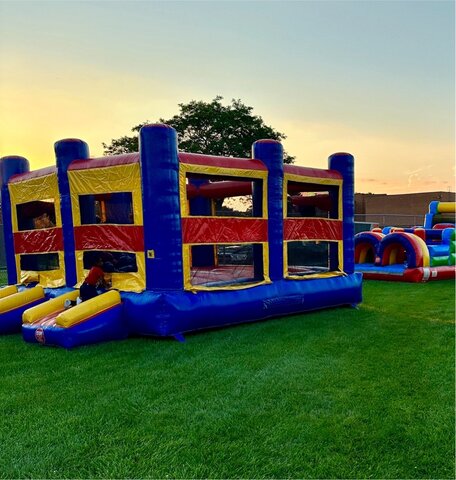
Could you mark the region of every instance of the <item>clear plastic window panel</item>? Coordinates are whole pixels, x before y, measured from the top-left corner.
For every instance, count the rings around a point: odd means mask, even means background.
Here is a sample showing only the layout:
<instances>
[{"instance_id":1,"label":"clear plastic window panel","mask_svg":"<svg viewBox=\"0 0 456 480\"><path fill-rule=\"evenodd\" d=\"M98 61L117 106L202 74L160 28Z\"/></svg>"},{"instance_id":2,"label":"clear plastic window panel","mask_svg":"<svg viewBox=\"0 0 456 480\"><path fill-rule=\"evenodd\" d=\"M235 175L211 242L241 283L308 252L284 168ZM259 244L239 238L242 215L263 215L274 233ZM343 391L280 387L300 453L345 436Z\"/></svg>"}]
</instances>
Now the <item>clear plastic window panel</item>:
<instances>
[{"instance_id":1,"label":"clear plastic window panel","mask_svg":"<svg viewBox=\"0 0 456 480\"><path fill-rule=\"evenodd\" d=\"M126 273L137 272L138 270L135 253L112 251L98 251L94 250L84 252L83 257L83 263L84 269L88 270L97 263L100 258L102 262L102 267L105 273Z\"/></svg>"},{"instance_id":2,"label":"clear plastic window panel","mask_svg":"<svg viewBox=\"0 0 456 480\"><path fill-rule=\"evenodd\" d=\"M55 204L53 199L47 199L45 200L33 201L25 203L19 204L16 207L18 226L18 231L23 231L41 229L52 228L56 226L56 221Z\"/></svg>"},{"instance_id":3,"label":"clear plastic window panel","mask_svg":"<svg viewBox=\"0 0 456 480\"><path fill-rule=\"evenodd\" d=\"M79 205L82 225L93 224L134 224L132 196L132 192L113 192L115 193L79 195Z\"/></svg>"}]
</instances>

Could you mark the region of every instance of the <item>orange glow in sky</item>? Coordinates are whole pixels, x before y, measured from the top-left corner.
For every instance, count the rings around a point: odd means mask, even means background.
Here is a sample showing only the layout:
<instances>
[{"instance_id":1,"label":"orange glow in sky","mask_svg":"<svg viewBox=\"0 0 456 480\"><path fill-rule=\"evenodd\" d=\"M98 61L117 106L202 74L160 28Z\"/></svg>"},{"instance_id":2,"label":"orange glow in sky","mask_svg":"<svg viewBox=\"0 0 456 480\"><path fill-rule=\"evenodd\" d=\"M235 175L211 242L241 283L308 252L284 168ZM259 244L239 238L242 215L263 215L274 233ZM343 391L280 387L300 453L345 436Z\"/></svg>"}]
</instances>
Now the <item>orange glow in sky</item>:
<instances>
[{"instance_id":1,"label":"orange glow in sky","mask_svg":"<svg viewBox=\"0 0 456 480\"><path fill-rule=\"evenodd\" d=\"M287 135L284 145L299 165L326 168L328 155L338 151L348 151L356 157L356 192L391 193L450 190L455 189L454 83L454 4L450 2L159 2L4 2L0 2L0 26L2 30L0 77L0 155L22 155L29 159L33 169L54 164L53 143L62 138L80 138L88 142L93 156L102 156L102 143L130 133L131 127L139 123L169 117L178 112L177 104L193 100L210 100L220 94L228 101L239 97L271 126Z\"/></svg>"}]
</instances>

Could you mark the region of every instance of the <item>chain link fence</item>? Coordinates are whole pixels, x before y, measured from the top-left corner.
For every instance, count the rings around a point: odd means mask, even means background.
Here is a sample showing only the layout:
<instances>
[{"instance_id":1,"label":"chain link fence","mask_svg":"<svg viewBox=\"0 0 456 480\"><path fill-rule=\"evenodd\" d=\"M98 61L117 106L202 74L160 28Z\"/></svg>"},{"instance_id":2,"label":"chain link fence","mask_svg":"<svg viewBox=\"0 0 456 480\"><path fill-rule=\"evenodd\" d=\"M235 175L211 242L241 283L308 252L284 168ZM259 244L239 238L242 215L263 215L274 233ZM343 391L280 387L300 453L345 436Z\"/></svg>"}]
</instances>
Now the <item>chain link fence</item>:
<instances>
[{"instance_id":1,"label":"chain link fence","mask_svg":"<svg viewBox=\"0 0 456 480\"><path fill-rule=\"evenodd\" d=\"M355 214L355 222L360 222L369 224L373 224L374 227L379 227L381 228L389 226L402 227L407 227L422 226L424 223L424 215L392 214Z\"/></svg>"}]
</instances>

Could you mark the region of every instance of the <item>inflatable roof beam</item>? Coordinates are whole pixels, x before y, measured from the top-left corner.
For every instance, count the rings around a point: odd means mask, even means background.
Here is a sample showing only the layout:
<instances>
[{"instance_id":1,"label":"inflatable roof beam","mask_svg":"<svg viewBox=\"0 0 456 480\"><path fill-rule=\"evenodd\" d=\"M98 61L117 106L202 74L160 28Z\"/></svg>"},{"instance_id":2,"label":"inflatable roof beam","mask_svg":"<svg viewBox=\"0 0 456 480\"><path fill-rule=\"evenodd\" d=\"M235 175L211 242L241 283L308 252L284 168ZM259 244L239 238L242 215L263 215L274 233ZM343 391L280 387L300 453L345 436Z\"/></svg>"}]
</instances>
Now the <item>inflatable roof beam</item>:
<instances>
[{"instance_id":1,"label":"inflatable roof beam","mask_svg":"<svg viewBox=\"0 0 456 480\"><path fill-rule=\"evenodd\" d=\"M30 172L29 162L26 158L18 156L8 156L1 158L0 163L1 193L2 214L3 220L4 238L8 279L8 283L12 285L17 283L18 274L15 257L13 229L12 223L11 200L8 185L10 178L15 175Z\"/></svg>"},{"instance_id":2,"label":"inflatable roof beam","mask_svg":"<svg viewBox=\"0 0 456 480\"><path fill-rule=\"evenodd\" d=\"M84 159L89 159L89 149L87 143L77 139L67 139L56 142L54 146L56 158L58 184L59 188L62 224L62 231L65 249L65 255L64 259L65 265L65 277L66 285L72 287L77 283L74 231L70 191L67 171L70 164L73 160Z\"/></svg>"}]
</instances>

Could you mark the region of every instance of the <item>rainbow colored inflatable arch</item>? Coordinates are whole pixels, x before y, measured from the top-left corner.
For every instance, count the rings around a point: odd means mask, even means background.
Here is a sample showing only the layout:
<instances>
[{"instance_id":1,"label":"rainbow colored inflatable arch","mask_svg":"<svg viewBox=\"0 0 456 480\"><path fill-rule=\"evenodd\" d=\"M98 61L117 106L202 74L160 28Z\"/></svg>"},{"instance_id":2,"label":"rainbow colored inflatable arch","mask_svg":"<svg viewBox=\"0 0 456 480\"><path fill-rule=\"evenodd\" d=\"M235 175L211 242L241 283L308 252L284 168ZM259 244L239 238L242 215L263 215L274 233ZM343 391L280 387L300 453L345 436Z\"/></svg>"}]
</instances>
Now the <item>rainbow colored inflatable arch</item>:
<instances>
[{"instance_id":1,"label":"rainbow colored inflatable arch","mask_svg":"<svg viewBox=\"0 0 456 480\"><path fill-rule=\"evenodd\" d=\"M356 304L361 301L361 275L354 272L354 222L353 157L345 152L330 156L328 170L283 165L283 148L277 141L261 140L253 145L252 158L229 158L178 152L176 131L165 125L149 125L141 129L139 153L90 159L87 143L73 138L55 143L56 166L30 172L27 160L21 157L4 157L1 161L3 214L9 283L20 287L8 287L0 301L0 333L21 330L26 341L62 345L67 347L125 337L130 334L180 337L185 332L256 320L326 307ZM78 290L95 258L102 256L106 270L112 283L112 290L65 311L65 300L76 300ZM228 208L220 211L222 199L248 195L250 209L240 213Z\"/></svg>"}]
</instances>

